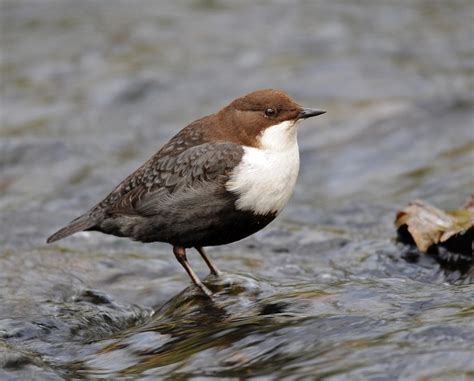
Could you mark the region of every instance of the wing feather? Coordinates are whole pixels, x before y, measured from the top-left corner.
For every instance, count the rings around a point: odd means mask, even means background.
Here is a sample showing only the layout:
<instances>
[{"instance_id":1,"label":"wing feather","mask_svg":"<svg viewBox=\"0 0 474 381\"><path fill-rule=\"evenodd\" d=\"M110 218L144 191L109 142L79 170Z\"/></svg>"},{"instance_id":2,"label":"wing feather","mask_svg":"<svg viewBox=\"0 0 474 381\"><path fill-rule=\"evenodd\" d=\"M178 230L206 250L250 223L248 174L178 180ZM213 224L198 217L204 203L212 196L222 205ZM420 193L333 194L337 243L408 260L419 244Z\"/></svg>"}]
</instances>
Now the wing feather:
<instances>
[{"instance_id":1,"label":"wing feather","mask_svg":"<svg viewBox=\"0 0 474 381\"><path fill-rule=\"evenodd\" d=\"M160 206L165 199L169 203L170 195L174 199L179 198L180 193L193 192L198 188L205 187L204 189L215 189L215 183L225 182L231 171L239 162L243 154L243 148L233 143L206 143L190 147L175 156L165 155L158 158L147 166L140 168L141 181L134 186L115 200L107 209L107 215L119 214L148 216L159 212ZM134 179L130 179L129 183L134 184Z\"/></svg>"}]
</instances>

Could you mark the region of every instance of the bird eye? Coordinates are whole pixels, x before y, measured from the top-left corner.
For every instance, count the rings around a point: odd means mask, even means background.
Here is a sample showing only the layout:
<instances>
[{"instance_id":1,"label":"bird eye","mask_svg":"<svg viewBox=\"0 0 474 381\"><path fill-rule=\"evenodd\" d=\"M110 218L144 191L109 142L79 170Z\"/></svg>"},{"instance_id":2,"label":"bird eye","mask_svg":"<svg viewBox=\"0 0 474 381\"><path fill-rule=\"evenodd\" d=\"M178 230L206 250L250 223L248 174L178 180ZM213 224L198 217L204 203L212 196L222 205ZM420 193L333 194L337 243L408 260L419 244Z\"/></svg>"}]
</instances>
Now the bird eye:
<instances>
[{"instance_id":1,"label":"bird eye","mask_svg":"<svg viewBox=\"0 0 474 381\"><path fill-rule=\"evenodd\" d=\"M272 117L276 115L276 110L272 108L267 108L265 111L265 115L268 117Z\"/></svg>"}]
</instances>

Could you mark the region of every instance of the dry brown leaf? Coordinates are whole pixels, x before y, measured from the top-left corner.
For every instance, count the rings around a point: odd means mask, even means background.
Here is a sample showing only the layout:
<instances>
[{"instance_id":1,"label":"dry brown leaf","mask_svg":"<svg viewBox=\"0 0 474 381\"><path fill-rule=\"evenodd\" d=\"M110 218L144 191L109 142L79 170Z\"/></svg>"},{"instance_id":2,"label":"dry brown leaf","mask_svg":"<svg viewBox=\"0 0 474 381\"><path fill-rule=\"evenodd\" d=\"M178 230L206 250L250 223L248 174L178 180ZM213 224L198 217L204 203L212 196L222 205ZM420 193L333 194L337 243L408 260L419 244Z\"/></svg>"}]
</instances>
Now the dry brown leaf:
<instances>
[{"instance_id":1,"label":"dry brown leaf","mask_svg":"<svg viewBox=\"0 0 474 381\"><path fill-rule=\"evenodd\" d=\"M415 200L402 210L398 211L395 222L397 229L401 229L405 224L414 241L420 251L426 252L430 246L445 242L456 234L463 234L473 227L474 223L474 210L469 206L465 209L460 209L450 212L445 212L421 200Z\"/></svg>"}]
</instances>

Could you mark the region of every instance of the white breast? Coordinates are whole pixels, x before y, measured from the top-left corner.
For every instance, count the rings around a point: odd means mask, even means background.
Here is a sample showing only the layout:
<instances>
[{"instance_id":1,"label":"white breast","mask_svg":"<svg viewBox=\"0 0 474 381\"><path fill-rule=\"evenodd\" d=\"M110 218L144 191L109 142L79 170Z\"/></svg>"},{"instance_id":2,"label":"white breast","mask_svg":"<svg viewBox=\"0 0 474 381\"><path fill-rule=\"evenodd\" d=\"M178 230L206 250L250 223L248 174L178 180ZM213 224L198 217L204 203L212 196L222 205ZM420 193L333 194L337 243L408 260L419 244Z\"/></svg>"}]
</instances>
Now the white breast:
<instances>
[{"instance_id":1,"label":"white breast","mask_svg":"<svg viewBox=\"0 0 474 381\"><path fill-rule=\"evenodd\" d=\"M234 169L226 186L227 190L235 193L239 196L236 205L237 209L249 211L259 214L265 214L271 212L279 213L287 203L294 189L299 169L299 153L296 133L297 129L294 122L287 121L266 129L261 136L260 148L245 147L242 159L238 166Z\"/></svg>"}]
</instances>

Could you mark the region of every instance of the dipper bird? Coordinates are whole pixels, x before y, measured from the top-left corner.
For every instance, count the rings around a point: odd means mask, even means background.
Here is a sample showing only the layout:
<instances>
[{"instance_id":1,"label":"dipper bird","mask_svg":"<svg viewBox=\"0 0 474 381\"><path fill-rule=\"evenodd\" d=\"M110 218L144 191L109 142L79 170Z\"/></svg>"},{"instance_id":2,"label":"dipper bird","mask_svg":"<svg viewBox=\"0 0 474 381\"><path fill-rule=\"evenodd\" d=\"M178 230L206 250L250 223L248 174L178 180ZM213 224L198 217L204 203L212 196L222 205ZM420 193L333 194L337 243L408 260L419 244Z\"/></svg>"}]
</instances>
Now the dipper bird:
<instances>
[{"instance_id":1,"label":"dipper bird","mask_svg":"<svg viewBox=\"0 0 474 381\"><path fill-rule=\"evenodd\" d=\"M186 248L195 247L213 274L218 275L219 271L213 262L206 254L202 247L220 245L240 240L264 228L280 213L292 194L299 169L299 153L297 139L297 125L302 120L325 113L319 110L302 108L284 92L270 89L254 91L235 100L218 112L194 121L178 133L145 163L123 181L98 204L47 239L48 244L81 231L96 231L143 242L165 242L172 245L174 254L194 283L207 295L211 295L210 290L201 282L188 263L186 255Z\"/></svg>"}]
</instances>

